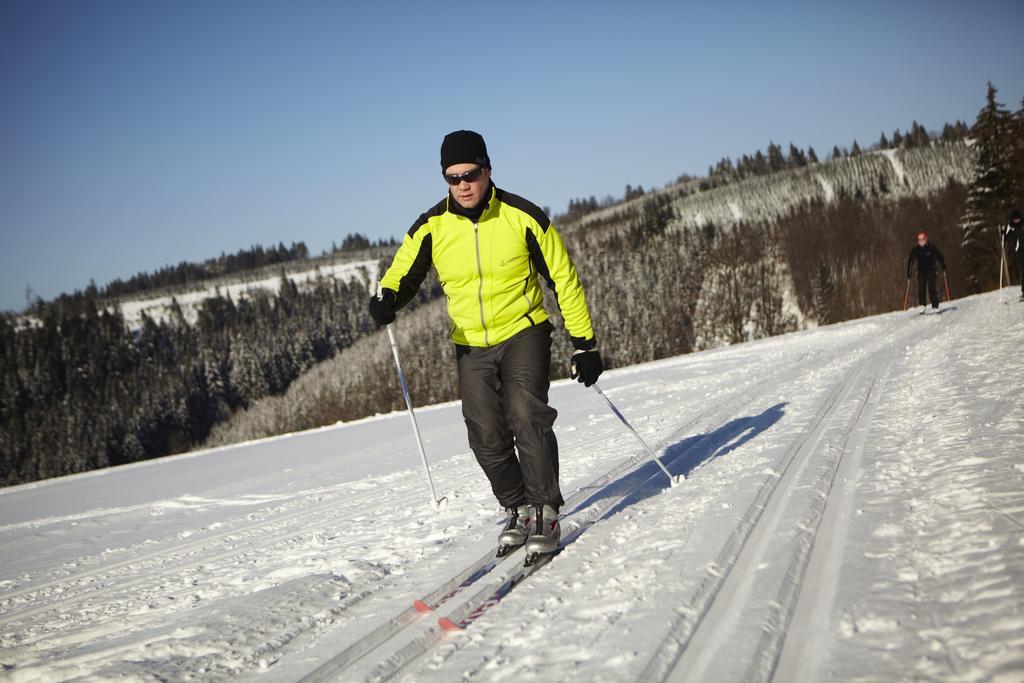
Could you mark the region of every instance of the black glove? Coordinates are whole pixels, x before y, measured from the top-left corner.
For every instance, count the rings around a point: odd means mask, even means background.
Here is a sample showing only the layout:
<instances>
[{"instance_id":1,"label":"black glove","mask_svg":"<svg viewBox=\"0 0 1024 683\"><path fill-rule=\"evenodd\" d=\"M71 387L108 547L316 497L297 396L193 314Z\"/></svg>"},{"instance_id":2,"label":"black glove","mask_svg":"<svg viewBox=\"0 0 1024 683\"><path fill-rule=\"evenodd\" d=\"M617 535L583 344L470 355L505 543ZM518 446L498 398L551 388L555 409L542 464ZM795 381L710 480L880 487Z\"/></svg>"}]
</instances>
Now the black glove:
<instances>
[{"instance_id":1,"label":"black glove","mask_svg":"<svg viewBox=\"0 0 1024 683\"><path fill-rule=\"evenodd\" d=\"M368 307L369 313L378 326L386 326L395 320L397 307L397 294L392 290L386 288L382 290L380 297L371 297Z\"/></svg>"},{"instance_id":2,"label":"black glove","mask_svg":"<svg viewBox=\"0 0 1024 683\"><path fill-rule=\"evenodd\" d=\"M589 387L596 383L603 370L603 364L599 352L595 349L583 351L577 351L573 354L572 359L571 378L576 379L587 387Z\"/></svg>"}]
</instances>

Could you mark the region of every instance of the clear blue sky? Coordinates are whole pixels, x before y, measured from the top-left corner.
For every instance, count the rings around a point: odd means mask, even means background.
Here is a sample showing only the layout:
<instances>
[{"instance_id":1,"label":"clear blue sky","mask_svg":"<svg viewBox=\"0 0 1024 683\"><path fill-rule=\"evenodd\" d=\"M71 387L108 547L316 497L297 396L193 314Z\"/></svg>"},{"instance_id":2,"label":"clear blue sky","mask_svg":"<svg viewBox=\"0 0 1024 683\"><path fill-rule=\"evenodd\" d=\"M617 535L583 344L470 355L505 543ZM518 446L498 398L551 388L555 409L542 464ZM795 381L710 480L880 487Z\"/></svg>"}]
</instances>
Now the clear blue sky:
<instances>
[{"instance_id":1,"label":"clear blue sky","mask_svg":"<svg viewBox=\"0 0 1024 683\"><path fill-rule=\"evenodd\" d=\"M702 174L716 160L765 148L769 140L827 151L835 144L874 143L883 130L906 129L914 119L931 129L958 118L972 124L990 79L1000 88L1000 100L1016 110L1024 93L1024 2L943 2L760 3L616 2L425 3L208 1L0 0L0 309L22 309L27 286L45 298L185 260L197 261L258 243L305 241L315 254L354 231L374 237L401 236L418 214L444 196L437 151L444 133L464 127L479 131L487 138L496 184L561 213L571 197L621 195L625 185L662 186L684 172Z\"/></svg>"}]
</instances>

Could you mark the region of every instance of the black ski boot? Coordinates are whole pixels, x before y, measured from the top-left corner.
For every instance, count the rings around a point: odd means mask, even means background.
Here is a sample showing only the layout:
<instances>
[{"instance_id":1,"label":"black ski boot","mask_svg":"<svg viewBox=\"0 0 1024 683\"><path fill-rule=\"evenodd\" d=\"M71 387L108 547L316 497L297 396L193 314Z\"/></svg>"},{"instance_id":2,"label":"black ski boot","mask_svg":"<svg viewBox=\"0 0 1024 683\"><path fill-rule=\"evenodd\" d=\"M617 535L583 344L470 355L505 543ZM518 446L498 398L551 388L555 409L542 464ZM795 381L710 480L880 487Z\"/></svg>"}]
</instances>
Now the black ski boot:
<instances>
[{"instance_id":1,"label":"black ski boot","mask_svg":"<svg viewBox=\"0 0 1024 683\"><path fill-rule=\"evenodd\" d=\"M524 563L527 566L531 566L543 555L554 553L558 548L560 537L560 527L557 512L551 505L533 505L531 509L534 524L533 531L526 540L525 548L526 556Z\"/></svg>"},{"instance_id":2,"label":"black ski boot","mask_svg":"<svg viewBox=\"0 0 1024 683\"><path fill-rule=\"evenodd\" d=\"M503 557L524 544L530 532L530 508L526 505L506 507L507 520L499 537L497 557Z\"/></svg>"}]
</instances>

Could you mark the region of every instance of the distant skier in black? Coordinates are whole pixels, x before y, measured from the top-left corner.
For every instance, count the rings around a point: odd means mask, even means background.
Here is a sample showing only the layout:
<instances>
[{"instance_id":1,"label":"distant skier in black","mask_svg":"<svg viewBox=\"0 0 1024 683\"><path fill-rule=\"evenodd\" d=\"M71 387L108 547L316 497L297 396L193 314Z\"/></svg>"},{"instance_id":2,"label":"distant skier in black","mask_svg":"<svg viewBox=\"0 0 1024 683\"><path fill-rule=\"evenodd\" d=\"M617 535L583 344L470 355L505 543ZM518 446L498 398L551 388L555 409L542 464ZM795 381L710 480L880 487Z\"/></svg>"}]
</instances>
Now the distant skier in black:
<instances>
[{"instance_id":1,"label":"distant skier in black","mask_svg":"<svg viewBox=\"0 0 1024 683\"><path fill-rule=\"evenodd\" d=\"M921 313L925 313L927 306L926 289L933 309L938 309L939 303L936 267L937 263L945 272L946 266L944 258L938 249L928 241L928 235L922 231L917 236L917 244L911 251L907 263L907 275L908 281L912 274L912 268L916 260L918 279L918 303L921 307Z\"/></svg>"},{"instance_id":2,"label":"distant skier in black","mask_svg":"<svg viewBox=\"0 0 1024 683\"><path fill-rule=\"evenodd\" d=\"M1004 231L1004 240L1007 244L1007 249L1015 253L1017 258L1018 266L1018 271L1021 277L1021 295L1020 300L1024 302L1024 221L1022 221L1022 215L1020 210L1015 208L1012 212Z\"/></svg>"}]
</instances>

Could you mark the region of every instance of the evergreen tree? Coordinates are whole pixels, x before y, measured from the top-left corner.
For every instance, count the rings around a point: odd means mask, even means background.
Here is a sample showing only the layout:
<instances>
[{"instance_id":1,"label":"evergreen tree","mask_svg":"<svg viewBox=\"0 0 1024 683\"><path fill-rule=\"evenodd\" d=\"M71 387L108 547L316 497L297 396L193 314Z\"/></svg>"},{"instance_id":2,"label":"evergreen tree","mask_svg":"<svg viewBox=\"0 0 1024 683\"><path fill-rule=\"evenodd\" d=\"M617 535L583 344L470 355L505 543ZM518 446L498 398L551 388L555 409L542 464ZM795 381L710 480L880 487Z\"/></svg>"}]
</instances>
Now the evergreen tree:
<instances>
[{"instance_id":1,"label":"evergreen tree","mask_svg":"<svg viewBox=\"0 0 1024 683\"><path fill-rule=\"evenodd\" d=\"M794 167L805 167L809 161L803 151L792 143L790 143L789 150L789 164Z\"/></svg>"},{"instance_id":2,"label":"evergreen tree","mask_svg":"<svg viewBox=\"0 0 1024 683\"><path fill-rule=\"evenodd\" d=\"M353 251L362 250L370 248L371 244L370 240L363 235L357 232L348 235L344 238L339 251Z\"/></svg>"},{"instance_id":3,"label":"evergreen tree","mask_svg":"<svg viewBox=\"0 0 1024 683\"><path fill-rule=\"evenodd\" d=\"M738 170L740 178L745 178L754 174L754 160L746 154L744 154L738 163Z\"/></svg>"},{"instance_id":4,"label":"evergreen tree","mask_svg":"<svg viewBox=\"0 0 1024 683\"><path fill-rule=\"evenodd\" d=\"M974 178L968 190L966 209L960 223L967 270L967 280L970 291L976 293L989 290L997 286L1000 260L1000 228L1005 222L1012 197L1013 182L1012 177L1013 147L1019 143L1011 140L1013 124L1010 114L996 100L997 88L989 81L985 105L980 111L971 132L978 154Z\"/></svg>"},{"instance_id":5,"label":"evergreen tree","mask_svg":"<svg viewBox=\"0 0 1024 683\"><path fill-rule=\"evenodd\" d=\"M752 165L754 175L764 175L770 172L771 169L768 161L760 150L758 150L754 157Z\"/></svg>"},{"instance_id":6,"label":"evergreen tree","mask_svg":"<svg viewBox=\"0 0 1024 683\"><path fill-rule=\"evenodd\" d=\"M915 120L912 123L911 133L910 137L912 144L912 146L917 147L927 146L930 142L930 137L926 129Z\"/></svg>"},{"instance_id":7,"label":"evergreen tree","mask_svg":"<svg viewBox=\"0 0 1024 683\"><path fill-rule=\"evenodd\" d=\"M916 141L915 137L916 129L916 122L914 122L910 130L903 136L901 147L905 149L910 149L916 146Z\"/></svg>"},{"instance_id":8,"label":"evergreen tree","mask_svg":"<svg viewBox=\"0 0 1024 683\"><path fill-rule=\"evenodd\" d=\"M634 188L631 184L627 184L625 188L624 201L628 201L638 197L643 196L644 192L642 185L639 185ZM709 172L709 176L713 173Z\"/></svg>"},{"instance_id":9,"label":"evergreen tree","mask_svg":"<svg viewBox=\"0 0 1024 683\"><path fill-rule=\"evenodd\" d=\"M958 120L953 124L946 123L943 127L941 138L942 142L953 142L963 140L968 135L969 131L968 126L963 122Z\"/></svg>"},{"instance_id":10,"label":"evergreen tree","mask_svg":"<svg viewBox=\"0 0 1024 683\"><path fill-rule=\"evenodd\" d=\"M1024 97L1022 97L1020 108L1015 113L1010 121L1009 132L1012 175L1011 185L1012 201L1014 207L1024 209Z\"/></svg>"},{"instance_id":11,"label":"evergreen tree","mask_svg":"<svg viewBox=\"0 0 1024 683\"><path fill-rule=\"evenodd\" d=\"M784 169L786 166L786 161L780 146L770 141L768 148L768 152L767 156L769 169L774 172Z\"/></svg>"},{"instance_id":12,"label":"evergreen tree","mask_svg":"<svg viewBox=\"0 0 1024 683\"><path fill-rule=\"evenodd\" d=\"M821 261L817 269L813 283L812 296L814 317L819 324L824 325L835 321L833 313L837 289L835 276L825 261Z\"/></svg>"}]
</instances>

